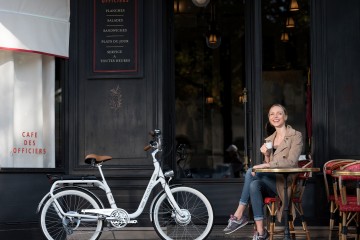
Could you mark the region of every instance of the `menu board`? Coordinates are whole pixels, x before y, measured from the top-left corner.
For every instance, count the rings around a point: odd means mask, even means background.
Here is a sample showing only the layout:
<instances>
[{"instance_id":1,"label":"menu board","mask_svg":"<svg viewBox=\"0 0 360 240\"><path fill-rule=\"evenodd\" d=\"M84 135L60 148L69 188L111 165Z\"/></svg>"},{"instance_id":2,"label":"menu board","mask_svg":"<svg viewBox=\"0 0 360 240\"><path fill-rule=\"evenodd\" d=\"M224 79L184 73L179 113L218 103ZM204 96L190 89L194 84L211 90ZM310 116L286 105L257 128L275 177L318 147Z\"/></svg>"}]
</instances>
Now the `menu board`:
<instances>
[{"instance_id":1,"label":"menu board","mask_svg":"<svg viewBox=\"0 0 360 240\"><path fill-rule=\"evenodd\" d=\"M94 37L93 72L100 72L134 73L138 72L138 6L138 0L94 0Z\"/></svg>"}]
</instances>

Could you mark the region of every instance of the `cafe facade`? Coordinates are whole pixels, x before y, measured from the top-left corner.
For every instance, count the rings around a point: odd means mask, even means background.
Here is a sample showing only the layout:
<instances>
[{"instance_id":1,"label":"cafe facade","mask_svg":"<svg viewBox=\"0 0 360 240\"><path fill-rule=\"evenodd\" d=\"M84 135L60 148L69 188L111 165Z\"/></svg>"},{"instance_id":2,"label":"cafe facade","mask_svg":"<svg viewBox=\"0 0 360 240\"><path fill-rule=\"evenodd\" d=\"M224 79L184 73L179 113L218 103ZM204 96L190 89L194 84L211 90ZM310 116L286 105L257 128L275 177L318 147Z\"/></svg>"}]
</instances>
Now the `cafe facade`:
<instances>
[{"instance_id":1,"label":"cafe facade","mask_svg":"<svg viewBox=\"0 0 360 240\"><path fill-rule=\"evenodd\" d=\"M289 114L288 123L302 133L304 142L303 159L312 158L315 166L320 168L330 159L360 159L359 137L360 105L356 94L360 89L360 23L359 18L360 2L356 0L272 0L233 1L229 0L141 0L35 1L41 9L19 0L0 8L0 61L2 110L1 131L0 187L1 191L0 238L22 239L25 233L31 239L40 239L39 216L36 211L41 198L49 191L50 185L47 174L80 176L98 174L84 162L84 157L91 153L112 156L112 160L103 164L104 171L119 207L136 210L153 170L151 156L143 150L150 140L149 131L160 128L164 139L162 166L175 172L174 183L192 186L205 194L212 204L215 215L215 223L224 225L238 203L243 183L243 173L249 167L262 161L259 150L266 136L267 111L274 102L285 106ZM322 173L314 173L306 188L304 204L305 214L309 225L328 225L329 214ZM35 28L36 35L29 31L37 22L27 25L27 18L40 17L43 28ZM151 226L147 211L138 222L139 227ZM10 21L22 16L23 21ZM106 196L99 192L100 199Z\"/></svg>"}]
</instances>

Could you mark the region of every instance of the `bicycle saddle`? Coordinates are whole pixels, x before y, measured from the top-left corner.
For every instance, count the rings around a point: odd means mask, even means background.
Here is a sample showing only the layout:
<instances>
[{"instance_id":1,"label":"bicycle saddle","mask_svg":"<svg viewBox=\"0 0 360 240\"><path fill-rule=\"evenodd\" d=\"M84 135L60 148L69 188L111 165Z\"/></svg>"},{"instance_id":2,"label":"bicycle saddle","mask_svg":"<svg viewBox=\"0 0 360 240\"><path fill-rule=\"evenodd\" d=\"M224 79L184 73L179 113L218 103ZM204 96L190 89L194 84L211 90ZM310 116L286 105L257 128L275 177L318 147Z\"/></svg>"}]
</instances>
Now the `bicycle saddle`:
<instances>
[{"instance_id":1,"label":"bicycle saddle","mask_svg":"<svg viewBox=\"0 0 360 240\"><path fill-rule=\"evenodd\" d=\"M91 164L93 159L94 161L95 159L95 163L99 163L107 161L112 159L112 157L110 156L103 156L94 154L90 154L85 157L85 163L87 164Z\"/></svg>"}]
</instances>

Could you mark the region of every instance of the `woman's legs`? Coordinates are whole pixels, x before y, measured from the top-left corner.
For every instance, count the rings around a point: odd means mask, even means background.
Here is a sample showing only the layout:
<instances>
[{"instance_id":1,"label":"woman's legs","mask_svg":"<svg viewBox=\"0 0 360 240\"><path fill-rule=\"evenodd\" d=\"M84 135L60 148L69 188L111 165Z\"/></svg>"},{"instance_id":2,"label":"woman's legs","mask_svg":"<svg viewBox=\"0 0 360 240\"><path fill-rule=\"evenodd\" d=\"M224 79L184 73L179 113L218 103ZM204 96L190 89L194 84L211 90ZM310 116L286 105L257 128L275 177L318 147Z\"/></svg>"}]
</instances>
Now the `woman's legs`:
<instances>
[{"instance_id":1,"label":"woman's legs","mask_svg":"<svg viewBox=\"0 0 360 240\"><path fill-rule=\"evenodd\" d=\"M258 235L263 235L264 233L264 221L262 220L255 220L256 231L260 234Z\"/></svg>"},{"instance_id":2,"label":"woman's legs","mask_svg":"<svg viewBox=\"0 0 360 240\"><path fill-rule=\"evenodd\" d=\"M239 204L234 214L235 218L234 219L230 218L229 225L231 225L231 221L238 221L243 220L247 222L247 218L242 219L250 198L251 198L253 213L254 211L254 218L258 232L261 236L264 230L263 221L264 216L263 211L263 195L276 195L276 179L275 174L263 173L257 173L254 177L252 174L252 168L247 170L245 175L245 179Z\"/></svg>"},{"instance_id":3,"label":"woman's legs","mask_svg":"<svg viewBox=\"0 0 360 240\"><path fill-rule=\"evenodd\" d=\"M263 208L264 204L263 202L265 196L276 196L276 178L274 174L264 174L259 174L257 175L258 179L253 180L250 185L250 197L254 216L254 220L263 220L264 216Z\"/></svg>"},{"instance_id":4,"label":"woman's legs","mask_svg":"<svg viewBox=\"0 0 360 240\"><path fill-rule=\"evenodd\" d=\"M272 195L276 194L276 178L275 174L267 173L256 173L255 177L252 174L252 168L249 168L245 175L244 184L241 196L238 207L234 214L237 218L241 218L245 209L249 202L250 197L254 207L254 202L257 202L256 207L260 206L259 204L263 205L263 195ZM257 210L258 215L262 215ZM254 213L255 217L257 214ZM256 209L259 210L261 209Z\"/></svg>"},{"instance_id":5,"label":"woman's legs","mask_svg":"<svg viewBox=\"0 0 360 240\"><path fill-rule=\"evenodd\" d=\"M263 200L265 196L275 196L277 191L276 190L276 176L273 174L262 174L258 173L258 179L251 182L250 187L250 195L256 228L257 231L260 236L268 234L265 230L264 225L263 218L264 220L264 214L263 209L264 205Z\"/></svg>"},{"instance_id":6,"label":"woman's legs","mask_svg":"<svg viewBox=\"0 0 360 240\"><path fill-rule=\"evenodd\" d=\"M234 215L236 217L239 219L242 217L247 205L244 205L239 203L238 207L235 212Z\"/></svg>"},{"instance_id":7,"label":"woman's legs","mask_svg":"<svg viewBox=\"0 0 360 240\"><path fill-rule=\"evenodd\" d=\"M254 177L251 174L252 171L250 167L250 169L248 169L245 175L245 180L239 204L233 216L230 216L230 218L228 221L228 225L224 230L225 234L229 234L235 231L244 226L248 223L248 220L246 216L242 216L247 206L250 194L249 189L250 191L250 184L253 180Z\"/></svg>"},{"instance_id":8,"label":"woman's legs","mask_svg":"<svg viewBox=\"0 0 360 240\"><path fill-rule=\"evenodd\" d=\"M234 214L234 216L235 216L239 219L242 217L245 210L248 204L248 203L250 196L250 185L253 180L257 178L253 176L252 175L252 168L249 168L246 173L245 175L244 184L241 195L240 199L239 204Z\"/></svg>"}]
</instances>

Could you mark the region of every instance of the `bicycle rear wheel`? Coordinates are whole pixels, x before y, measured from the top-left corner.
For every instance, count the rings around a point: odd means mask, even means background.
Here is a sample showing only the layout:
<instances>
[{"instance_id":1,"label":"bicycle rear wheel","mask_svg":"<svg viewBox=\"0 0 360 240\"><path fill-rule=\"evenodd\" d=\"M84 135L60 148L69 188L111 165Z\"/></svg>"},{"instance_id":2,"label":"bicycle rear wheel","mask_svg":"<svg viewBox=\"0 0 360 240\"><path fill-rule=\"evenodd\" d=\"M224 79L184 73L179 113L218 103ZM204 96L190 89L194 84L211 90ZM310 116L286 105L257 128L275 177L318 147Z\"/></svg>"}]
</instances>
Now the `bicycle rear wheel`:
<instances>
[{"instance_id":1,"label":"bicycle rear wheel","mask_svg":"<svg viewBox=\"0 0 360 240\"><path fill-rule=\"evenodd\" d=\"M171 205L167 198L166 192L157 199L152 211L153 217L153 224L156 231L161 238L166 240L173 239L181 239L183 240L188 239L195 240L205 239L211 232L213 225L213 218L214 218L212 206L208 200L201 192L189 187L177 187L170 189L173 195L182 212L183 217L180 216Z\"/></svg>"},{"instance_id":2,"label":"bicycle rear wheel","mask_svg":"<svg viewBox=\"0 0 360 240\"><path fill-rule=\"evenodd\" d=\"M54 202L54 200L50 198L44 205L41 211L40 221L42 230L46 238L50 240L62 240L66 239L81 240L95 240L100 237L103 226L103 221L98 219L91 219L61 216L57 207ZM99 204L97 199L80 190L64 190L55 194L54 197L58 202L65 213L81 213L81 209L99 209L101 204Z\"/></svg>"}]
</instances>

